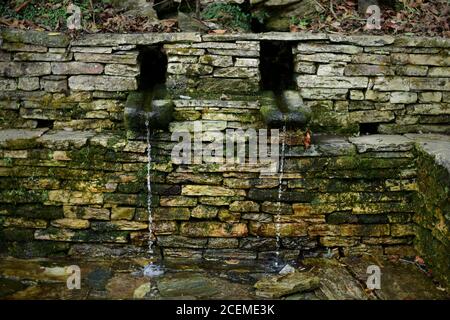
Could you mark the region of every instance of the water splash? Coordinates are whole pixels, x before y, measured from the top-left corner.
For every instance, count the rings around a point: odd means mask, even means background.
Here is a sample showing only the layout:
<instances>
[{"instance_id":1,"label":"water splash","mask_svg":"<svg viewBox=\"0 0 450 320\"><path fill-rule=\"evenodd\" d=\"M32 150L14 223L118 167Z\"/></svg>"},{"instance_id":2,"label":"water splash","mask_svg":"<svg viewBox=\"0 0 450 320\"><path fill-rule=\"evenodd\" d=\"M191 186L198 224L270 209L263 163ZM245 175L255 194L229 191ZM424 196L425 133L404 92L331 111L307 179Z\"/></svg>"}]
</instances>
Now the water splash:
<instances>
[{"instance_id":1,"label":"water splash","mask_svg":"<svg viewBox=\"0 0 450 320\"><path fill-rule=\"evenodd\" d=\"M164 272L161 266L154 264L154 252L153 247L154 243L153 238L153 224L152 207L151 172L151 165L152 161L151 152L151 132L149 120L149 116L147 114L145 123L146 129L147 155L147 201L148 221L149 239L149 243L148 252L150 256L150 263L145 267L143 272L145 276L149 277L153 277L158 276L163 274Z\"/></svg>"},{"instance_id":2,"label":"water splash","mask_svg":"<svg viewBox=\"0 0 450 320\"><path fill-rule=\"evenodd\" d=\"M275 221L276 243L276 257L275 266L278 267L280 259L279 258L280 254L281 242L281 232L280 228L281 212L281 200L283 191L282 184L284 172L285 153L286 141L286 134L287 130L286 128L286 124L284 124L282 130L281 152L280 157L279 176L278 199L278 208L277 213L275 217Z\"/></svg>"}]
</instances>

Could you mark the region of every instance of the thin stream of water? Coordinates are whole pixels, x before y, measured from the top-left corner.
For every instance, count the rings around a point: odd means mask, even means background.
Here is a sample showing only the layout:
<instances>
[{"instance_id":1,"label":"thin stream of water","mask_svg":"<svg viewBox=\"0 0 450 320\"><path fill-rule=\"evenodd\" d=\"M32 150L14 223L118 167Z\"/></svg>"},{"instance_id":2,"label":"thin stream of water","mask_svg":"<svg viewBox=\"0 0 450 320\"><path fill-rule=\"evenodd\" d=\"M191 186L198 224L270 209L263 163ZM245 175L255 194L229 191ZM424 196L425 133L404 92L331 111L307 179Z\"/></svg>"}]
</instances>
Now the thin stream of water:
<instances>
[{"instance_id":1,"label":"thin stream of water","mask_svg":"<svg viewBox=\"0 0 450 320\"><path fill-rule=\"evenodd\" d=\"M275 217L276 219L275 225L276 237L276 257L275 266L278 267L279 263L279 259L281 244L281 233L280 229L281 209L282 188L282 184L284 172L285 149L286 141L286 124L284 124L282 134L283 134L281 146L280 163L279 169L279 173L278 204L278 211Z\"/></svg>"},{"instance_id":2,"label":"thin stream of water","mask_svg":"<svg viewBox=\"0 0 450 320\"><path fill-rule=\"evenodd\" d=\"M151 153L150 128L148 118L145 122L146 128L147 155L148 160L147 163L147 203L149 236L149 255L153 255L154 251L153 250L153 226L152 207L151 209L152 204L151 181L151 164L152 160Z\"/></svg>"},{"instance_id":3,"label":"thin stream of water","mask_svg":"<svg viewBox=\"0 0 450 320\"><path fill-rule=\"evenodd\" d=\"M153 238L153 224L152 207L151 172L151 165L152 161L151 152L151 130L148 115L145 122L146 130L147 154L148 161L147 164L147 199L148 221L149 239L149 243L148 252L150 256L150 262L144 269L144 275L151 277L162 275L164 272L161 266L155 264L153 260L154 260L154 252L153 247L154 243Z\"/></svg>"}]
</instances>

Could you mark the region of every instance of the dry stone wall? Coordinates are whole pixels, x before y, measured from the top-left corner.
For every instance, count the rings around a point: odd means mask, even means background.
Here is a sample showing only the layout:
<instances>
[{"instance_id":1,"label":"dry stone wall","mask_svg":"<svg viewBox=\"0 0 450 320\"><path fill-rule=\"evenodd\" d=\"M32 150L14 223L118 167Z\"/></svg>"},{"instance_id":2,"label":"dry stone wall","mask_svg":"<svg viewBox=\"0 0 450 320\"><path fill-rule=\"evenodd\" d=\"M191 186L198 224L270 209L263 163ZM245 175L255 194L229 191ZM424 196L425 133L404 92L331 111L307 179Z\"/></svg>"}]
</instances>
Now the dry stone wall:
<instances>
[{"instance_id":1,"label":"dry stone wall","mask_svg":"<svg viewBox=\"0 0 450 320\"><path fill-rule=\"evenodd\" d=\"M326 253L330 247L343 256L363 253L415 255L414 246L426 253L424 243L433 238L442 255L431 257L440 263L446 247L448 214L440 215L438 220L421 219L421 214L448 207L426 191L429 184L448 191L445 183L428 181L425 173L432 165L420 150L415 139L401 135L331 136L324 133L356 133L370 125L372 133L400 134L410 132L449 133L450 100L449 41L444 39L343 36L301 33L230 34L226 35L170 34L89 35L72 40L63 35L28 31L2 30L0 58L0 194L1 250L19 256L42 256L58 254L89 255L130 255L145 254L149 238L146 182L147 144L141 140L127 139L124 117L124 105L128 92L136 90L151 74L142 74L143 49L151 45L167 55L166 96L176 106L168 130L152 132L152 199L155 239L166 261L242 259L267 259L275 257L277 229L281 236L280 255L285 258ZM209 164L175 165L170 158L172 148L171 133L182 130L193 133L194 121L201 122L208 141L208 131L229 129L266 128L260 109L265 105L274 103L273 96L260 90L261 74L260 69L261 41L287 41L292 47L295 91L299 100L312 111L313 148L305 150L299 128L292 128L282 137L287 144L280 204L278 175L260 176L259 167L233 164ZM420 196L433 205L420 210L413 203Z\"/></svg>"},{"instance_id":2,"label":"dry stone wall","mask_svg":"<svg viewBox=\"0 0 450 320\"><path fill-rule=\"evenodd\" d=\"M342 36L321 34L281 33L230 35L166 34L94 35L71 41L66 36L21 31L3 30L0 64L3 123L0 127L36 128L39 120L52 121L56 128L93 129L119 129L123 124L123 103L126 92L136 90L141 77L139 55L141 46L162 45L168 58L167 86L173 94L193 93L207 97L215 93L249 95L253 100L261 102L263 94L260 89L260 41L286 41L291 44L294 57L294 74L285 76L293 77L304 104L312 109L312 119L310 125L315 132L328 132L355 133L366 130L367 125L371 126L370 133L396 133L419 132L449 133L450 73L449 40L437 38L411 38L384 36ZM16 119L12 125L8 119Z\"/></svg>"}]
</instances>

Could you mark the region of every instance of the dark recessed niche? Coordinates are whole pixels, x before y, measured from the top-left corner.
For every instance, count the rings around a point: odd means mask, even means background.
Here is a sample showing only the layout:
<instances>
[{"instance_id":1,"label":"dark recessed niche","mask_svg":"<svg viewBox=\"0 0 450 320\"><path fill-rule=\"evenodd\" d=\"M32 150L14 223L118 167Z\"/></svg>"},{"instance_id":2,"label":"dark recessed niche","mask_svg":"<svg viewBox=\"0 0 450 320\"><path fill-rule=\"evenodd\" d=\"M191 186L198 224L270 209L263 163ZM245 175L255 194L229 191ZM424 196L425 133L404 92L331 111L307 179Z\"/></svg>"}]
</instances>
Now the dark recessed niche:
<instances>
[{"instance_id":1,"label":"dark recessed niche","mask_svg":"<svg viewBox=\"0 0 450 320\"><path fill-rule=\"evenodd\" d=\"M41 120L37 120L37 124L36 128L47 128L52 129L54 124L54 121L52 120L43 120L39 119Z\"/></svg>"},{"instance_id":2,"label":"dark recessed niche","mask_svg":"<svg viewBox=\"0 0 450 320\"><path fill-rule=\"evenodd\" d=\"M185 7L188 5L184 3L184 0L180 3L178 3L174 1L162 0L155 0L153 8L154 8L157 14L158 18L158 19L162 19L173 18L176 13L181 7Z\"/></svg>"},{"instance_id":3,"label":"dark recessed niche","mask_svg":"<svg viewBox=\"0 0 450 320\"><path fill-rule=\"evenodd\" d=\"M150 47L144 47L140 48L140 52L139 59L141 67L139 81L139 90L149 90L153 89L157 85L164 84L166 81L166 76L168 60L166 55L163 51L163 48L160 46L152 46Z\"/></svg>"},{"instance_id":4,"label":"dark recessed niche","mask_svg":"<svg viewBox=\"0 0 450 320\"><path fill-rule=\"evenodd\" d=\"M375 134L378 133L378 129L379 125L378 123L360 123L359 126L359 131L361 135L371 134Z\"/></svg>"},{"instance_id":5,"label":"dark recessed niche","mask_svg":"<svg viewBox=\"0 0 450 320\"><path fill-rule=\"evenodd\" d=\"M290 42L282 41L261 41L260 63L261 81L262 90L269 90L278 93L285 90L295 89L294 74L294 60L292 50L292 46Z\"/></svg>"}]
</instances>

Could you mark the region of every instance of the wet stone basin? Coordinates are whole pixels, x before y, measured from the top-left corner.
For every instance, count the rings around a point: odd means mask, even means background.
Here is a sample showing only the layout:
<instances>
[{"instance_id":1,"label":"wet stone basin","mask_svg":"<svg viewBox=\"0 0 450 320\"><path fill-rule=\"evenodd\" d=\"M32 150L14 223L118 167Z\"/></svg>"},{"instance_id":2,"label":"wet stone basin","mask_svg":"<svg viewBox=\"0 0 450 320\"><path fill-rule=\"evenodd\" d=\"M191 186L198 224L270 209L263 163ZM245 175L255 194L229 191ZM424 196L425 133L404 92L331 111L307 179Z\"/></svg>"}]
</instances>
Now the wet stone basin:
<instances>
[{"instance_id":1,"label":"wet stone basin","mask_svg":"<svg viewBox=\"0 0 450 320\"><path fill-rule=\"evenodd\" d=\"M0 260L0 299L14 300L19 299L148 299L152 300L169 299L265 299L258 295L254 286L259 280L279 276L264 265L235 264L216 264L216 269L208 265L178 265L167 268L163 276L152 278L144 277L142 270L148 262L145 258L98 260L49 259L23 260L5 257ZM297 267L297 272L309 274L320 279L320 285L308 291L292 293L279 299L302 300L397 299L401 300L422 299L449 299L448 293L414 265L405 261L386 257L357 257L336 259L316 258L305 259ZM367 267L374 264L380 266L382 273L380 290L369 290L366 285ZM79 265L81 273L81 289L68 290L66 268L72 265Z\"/></svg>"}]
</instances>

